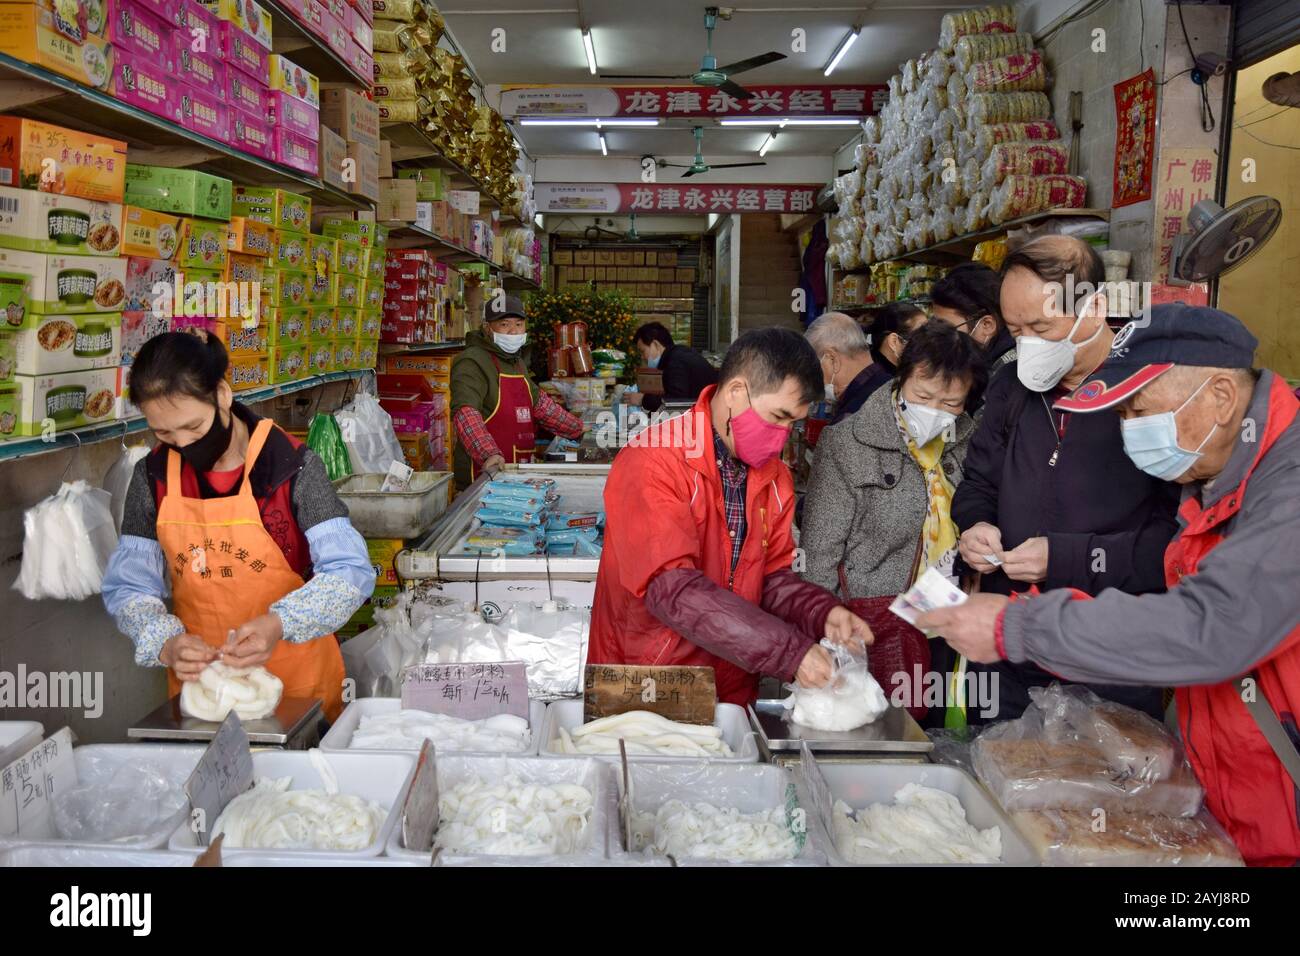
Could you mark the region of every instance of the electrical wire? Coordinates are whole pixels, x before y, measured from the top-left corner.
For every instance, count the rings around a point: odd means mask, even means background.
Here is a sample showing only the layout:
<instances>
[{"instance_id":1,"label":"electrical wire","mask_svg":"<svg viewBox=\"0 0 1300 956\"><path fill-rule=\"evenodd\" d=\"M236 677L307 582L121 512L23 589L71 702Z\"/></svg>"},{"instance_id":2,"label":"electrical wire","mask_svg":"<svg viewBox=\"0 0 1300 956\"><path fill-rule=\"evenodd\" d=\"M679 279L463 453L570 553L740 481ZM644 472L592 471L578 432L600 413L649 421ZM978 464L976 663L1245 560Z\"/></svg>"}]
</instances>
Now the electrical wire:
<instances>
[{"instance_id":1,"label":"electrical wire","mask_svg":"<svg viewBox=\"0 0 1300 956\"><path fill-rule=\"evenodd\" d=\"M1045 32L1035 37L1035 45L1044 46L1058 35L1066 26L1079 20L1095 12L1112 0L1092 0L1079 11L1062 20Z\"/></svg>"},{"instance_id":2,"label":"electrical wire","mask_svg":"<svg viewBox=\"0 0 1300 956\"><path fill-rule=\"evenodd\" d=\"M1201 127L1206 134L1215 130L1216 124L1209 98L1207 86L1209 77L1199 83L1202 103L1201 110ZM1194 63L1196 58L1184 20L1182 0L1177 0L1176 7L1182 31L1189 55Z\"/></svg>"},{"instance_id":3,"label":"electrical wire","mask_svg":"<svg viewBox=\"0 0 1300 956\"><path fill-rule=\"evenodd\" d=\"M1177 78L1191 72L1193 68L1187 68L1166 78L1162 81L1156 83L1156 87L1162 87Z\"/></svg>"},{"instance_id":4,"label":"electrical wire","mask_svg":"<svg viewBox=\"0 0 1300 956\"><path fill-rule=\"evenodd\" d=\"M1241 131L1246 135L1260 143L1269 147L1293 150L1300 150L1300 145L1291 145L1274 143L1264 140L1257 136L1248 129L1242 128Z\"/></svg>"},{"instance_id":5,"label":"electrical wire","mask_svg":"<svg viewBox=\"0 0 1300 956\"><path fill-rule=\"evenodd\" d=\"M1267 121L1293 109L1292 107L1282 107L1278 111L1247 123L1234 123L1234 129L1243 129L1249 126L1255 125L1258 123Z\"/></svg>"}]
</instances>

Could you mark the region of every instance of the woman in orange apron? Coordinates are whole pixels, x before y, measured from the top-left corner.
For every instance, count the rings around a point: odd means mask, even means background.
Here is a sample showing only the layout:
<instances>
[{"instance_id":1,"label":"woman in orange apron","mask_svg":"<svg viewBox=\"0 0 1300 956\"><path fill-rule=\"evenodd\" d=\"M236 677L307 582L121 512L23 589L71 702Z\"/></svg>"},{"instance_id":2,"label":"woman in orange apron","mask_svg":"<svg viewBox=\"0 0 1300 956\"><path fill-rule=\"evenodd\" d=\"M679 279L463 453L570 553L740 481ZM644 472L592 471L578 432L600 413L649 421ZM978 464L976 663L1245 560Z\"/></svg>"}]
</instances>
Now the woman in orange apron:
<instances>
[{"instance_id":1,"label":"woman in orange apron","mask_svg":"<svg viewBox=\"0 0 1300 956\"><path fill-rule=\"evenodd\" d=\"M582 421L537 387L528 374L527 323L520 300L509 296L488 301L483 330L472 330L466 337L466 347L453 361L451 372L451 403L457 439L454 452L455 475L458 488L465 488L484 471L494 472L504 464L533 461L537 425L566 438L580 438L584 431Z\"/></svg>"},{"instance_id":2,"label":"woman in orange apron","mask_svg":"<svg viewBox=\"0 0 1300 956\"><path fill-rule=\"evenodd\" d=\"M320 459L307 447L236 401L224 376L229 360L219 339L202 333L167 333L144 344L131 369L131 393L160 443L137 466L127 496L119 545L110 562L103 588L105 604L120 628L135 643L137 664L168 667L172 695L216 659L234 667L264 666L284 682L283 696L321 699L326 719L335 720L342 707L344 668L335 632L372 593L375 578L364 541L352 526ZM170 590L171 612L163 601Z\"/></svg>"}]
</instances>

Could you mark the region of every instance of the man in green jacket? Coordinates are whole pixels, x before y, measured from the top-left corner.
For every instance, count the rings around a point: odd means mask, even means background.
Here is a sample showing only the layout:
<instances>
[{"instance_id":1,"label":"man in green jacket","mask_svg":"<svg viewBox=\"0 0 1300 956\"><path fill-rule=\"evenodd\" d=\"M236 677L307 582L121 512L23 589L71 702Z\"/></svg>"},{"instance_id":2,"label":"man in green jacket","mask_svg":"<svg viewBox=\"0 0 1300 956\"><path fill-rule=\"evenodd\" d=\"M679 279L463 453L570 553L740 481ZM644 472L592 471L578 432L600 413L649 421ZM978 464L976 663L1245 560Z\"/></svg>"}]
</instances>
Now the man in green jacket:
<instances>
[{"instance_id":1,"label":"man in green jacket","mask_svg":"<svg viewBox=\"0 0 1300 956\"><path fill-rule=\"evenodd\" d=\"M453 455L457 487L462 490L484 471L494 472L505 464L533 461L536 424L562 437L579 438L584 432L583 423L537 386L528 373L527 323L520 299L508 295L498 310L498 300L488 304L482 329L468 332L465 349L453 360L451 375L452 421L458 436Z\"/></svg>"}]
</instances>

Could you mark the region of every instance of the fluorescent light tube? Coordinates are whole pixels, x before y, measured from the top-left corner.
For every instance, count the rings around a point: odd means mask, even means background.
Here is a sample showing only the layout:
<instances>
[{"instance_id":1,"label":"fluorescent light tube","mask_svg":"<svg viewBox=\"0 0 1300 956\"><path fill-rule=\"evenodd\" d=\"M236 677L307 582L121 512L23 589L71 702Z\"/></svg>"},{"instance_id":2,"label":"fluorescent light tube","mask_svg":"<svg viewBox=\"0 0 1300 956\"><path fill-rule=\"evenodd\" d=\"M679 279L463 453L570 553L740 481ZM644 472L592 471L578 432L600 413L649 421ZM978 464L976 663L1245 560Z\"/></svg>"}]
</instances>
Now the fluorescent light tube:
<instances>
[{"instance_id":1,"label":"fluorescent light tube","mask_svg":"<svg viewBox=\"0 0 1300 956\"><path fill-rule=\"evenodd\" d=\"M597 66L592 37L589 29L584 28L581 32L585 55L590 74L595 75L597 72Z\"/></svg>"},{"instance_id":2,"label":"fluorescent light tube","mask_svg":"<svg viewBox=\"0 0 1300 956\"><path fill-rule=\"evenodd\" d=\"M759 157L764 157L775 141L776 135L775 133L769 133L758 151Z\"/></svg>"},{"instance_id":3,"label":"fluorescent light tube","mask_svg":"<svg viewBox=\"0 0 1300 956\"><path fill-rule=\"evenodd\" d=\"M824 70L824 76L829 76L833 70L837 67L857 38L860 32L861 27L855 27L841 40L827 65Z\"/></svg>"}]
</instances>

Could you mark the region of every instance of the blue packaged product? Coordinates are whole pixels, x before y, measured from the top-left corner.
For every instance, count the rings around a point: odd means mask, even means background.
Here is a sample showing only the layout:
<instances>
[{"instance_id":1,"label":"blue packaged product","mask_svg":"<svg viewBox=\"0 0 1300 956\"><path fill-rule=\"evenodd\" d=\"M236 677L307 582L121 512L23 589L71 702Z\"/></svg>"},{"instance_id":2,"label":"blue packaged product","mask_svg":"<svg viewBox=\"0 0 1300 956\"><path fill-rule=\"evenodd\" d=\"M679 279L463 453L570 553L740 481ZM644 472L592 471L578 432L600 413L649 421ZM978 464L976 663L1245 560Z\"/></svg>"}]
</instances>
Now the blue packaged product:
<instances>
[{"instance_id":1,"label":"blue packaged product","mask_svg":"<svg viewBox=\"0 0 1300 956\"><path fill-rule=\"evenodd\" d=\"M547 532L581 528L601 528L604 523L604 511L598 512L572 513L557 513L552 515L547 522Z\"/></svg>"},{"instance_id":2,"label":"blue packaged product","mask_svg":"<svg viewBox=\"0 0 1300 956\"><path fill-rule=\"evenodd\" d=\"M549 550L552 545L561 544L576 544L577 541L582 540L592 543L598 543L600 539L600 533L598 529L592 527L588 528L582 528L558 530L547 530L546 539Z\"/></svg>"},{"instance_id":3,"label":"blue packaged product","mask_svg":"<svg viewBox=\"0 0 1300 956\"><path fill-rule=\"evenodd\" d=\"M475 515L486 525L517 528L542 528L547 520L547 511L533 511L518 509L513 510L496 508L479 508Z\"/></svg>"},{"instance_id":4,"label":"blue packaged product","mask_svg":"<svg viewBox=\"0 0 1300 956\"><path fill-rule=\"evenodd\" d=\"M574 556L600 558L602 551L602 545L584 538L580 538L574 542Z\"/></svg>"}]
</instances>

